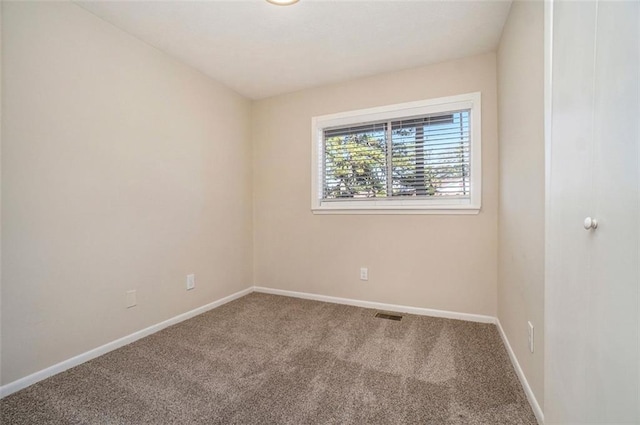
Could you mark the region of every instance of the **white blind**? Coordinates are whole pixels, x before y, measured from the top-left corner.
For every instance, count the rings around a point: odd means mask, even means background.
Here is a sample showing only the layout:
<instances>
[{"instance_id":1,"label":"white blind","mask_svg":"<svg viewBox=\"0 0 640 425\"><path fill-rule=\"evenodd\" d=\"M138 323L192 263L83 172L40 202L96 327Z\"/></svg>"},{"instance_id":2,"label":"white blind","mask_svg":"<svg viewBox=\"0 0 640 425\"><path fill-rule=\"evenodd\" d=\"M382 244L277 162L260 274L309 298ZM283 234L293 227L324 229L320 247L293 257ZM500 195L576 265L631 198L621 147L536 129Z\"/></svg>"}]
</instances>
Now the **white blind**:
<instances>
[{"instance_id":1,"label":"white blind","mask_svg":"<svg viewBox=\"0 0 640 425\"><path fill-rule=\"evenodd\" d=\"M323 173L322 178L323 200L358 199L382 198L387 199L444 197L470 199L470 136L469 109L452 112L356 125L346 127L326 128L323 132Z\"/></svg>"}]
</instances>

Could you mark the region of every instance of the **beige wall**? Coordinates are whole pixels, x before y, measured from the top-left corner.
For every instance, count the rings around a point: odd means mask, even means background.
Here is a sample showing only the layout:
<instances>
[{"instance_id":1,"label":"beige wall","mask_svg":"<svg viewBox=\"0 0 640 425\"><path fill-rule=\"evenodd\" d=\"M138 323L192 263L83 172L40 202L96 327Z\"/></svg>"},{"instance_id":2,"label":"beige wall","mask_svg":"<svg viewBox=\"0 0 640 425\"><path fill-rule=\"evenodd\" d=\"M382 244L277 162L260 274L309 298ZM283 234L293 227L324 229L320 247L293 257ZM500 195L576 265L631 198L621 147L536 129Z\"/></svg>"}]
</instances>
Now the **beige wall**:
<instances>
[{"instance_id":1,"label":"beige wall","mask_svg":"<svg viewBox=\"0 0 640 425\"><path fill-rule=\"evenodd\" d=\"M2 193L1 384L9 382L153 324L255 284L275 288L404 305L490 315L498 315L539 402L542 402L543 340L544 147L542 121L542 3L515 2L496 58L494 53L287 94L251 103L228 89L129 36L71 3L3 3ZM477 91L483 92L483 208L479 215L313 215L310 210L310 125L312 116ZM536 354L527 352L527 319L536 325ZM124 293L132 288L138 290L138 307L124 309ZM196 273L197 289L185 291L185 274ZM369 266L369 282L359 281L359 267ZM501 155L498 160L498 111Z\"/></svg>"},{"instance_id":2,"label":"beige wall","mask_svg":"<svg viewBox=\"0 0 640 425\"><path fill-rule=\"evenodd\" d=\"M498 53L498 82L500 158L499 254L498 317L538 402L542 405L544 398L544 239L545 217L544 90L544 2L516 1L512 5L509 17L504 29ZM528 348L528 336L527 321L531 321L535 328L535 351L531 354Z\"/></svg>"},{"instance_id":3,"label":"beige wall","mask_svg":"<svg viewBox=\"0 0 640 425\"><path fill-rule=\"evenodd\" d=\"M2 231L2 383L7 383L88 350L250 286L252 281L252 243L250 142L249 135L250 103L235 93L126 34L71 3L3 3L3 26ZM137 289L138 307L124 309L125 290ZM197 289L186 292L185 274L196 273Z\"/></svg>"},{"instance_id":4,"label":"beige wall","mask_svg":"<svg viewBox=\"0 0 640 425\"><path fill-rule=\"evenodd\" d=\"M252 111L254 210L254 283L260 286L381 302L495 316L496 312L497 260L497 215L498 175L496 81L495 54L489 53L480 56L293 93L255 102ZM482 91L483 179L483 208L479 215L313 215L310 209L311 116L397 103L465 93ZM369 266L369 282L359 281L360 266Z\"/></svg>"}]
</instances>

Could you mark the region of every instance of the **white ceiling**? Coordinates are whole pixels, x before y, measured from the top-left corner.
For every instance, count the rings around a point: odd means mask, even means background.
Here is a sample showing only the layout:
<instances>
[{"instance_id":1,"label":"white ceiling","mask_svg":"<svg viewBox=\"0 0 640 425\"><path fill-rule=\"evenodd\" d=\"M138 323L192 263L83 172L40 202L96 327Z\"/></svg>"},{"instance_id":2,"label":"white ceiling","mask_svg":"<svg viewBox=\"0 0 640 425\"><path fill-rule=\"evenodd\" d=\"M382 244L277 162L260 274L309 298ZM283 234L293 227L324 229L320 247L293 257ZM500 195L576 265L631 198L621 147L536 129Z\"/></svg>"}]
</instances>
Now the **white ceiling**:
<instances>
[{"instance_id":1,"label":"white ceiling","mask_svg":"<svg viewBox=\"0 0 640 425\"><path fill-rule=\"evenodd\" d=\"M223 83L249 98L258 99L329 83L439 62L495 50L511 4L510 0L494 1L459 1L301 0L293 6L274 6L263 0L235 0L227 1L78 1L80 6L142 40Z\"/></svg>"}]
</instances>

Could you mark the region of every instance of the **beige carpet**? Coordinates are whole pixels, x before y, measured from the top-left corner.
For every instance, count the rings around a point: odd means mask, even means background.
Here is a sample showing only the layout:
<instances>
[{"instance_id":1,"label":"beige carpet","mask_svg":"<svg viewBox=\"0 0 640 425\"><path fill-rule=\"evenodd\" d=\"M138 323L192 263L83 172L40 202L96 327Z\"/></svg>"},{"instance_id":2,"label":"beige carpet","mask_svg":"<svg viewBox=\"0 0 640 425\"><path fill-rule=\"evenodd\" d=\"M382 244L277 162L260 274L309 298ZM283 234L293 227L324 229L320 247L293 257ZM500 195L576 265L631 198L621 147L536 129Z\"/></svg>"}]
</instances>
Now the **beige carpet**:
<instances>
[{"instance_id":1,"label":"beige carpet","mask_svg":"<svg viewBox=\"0 0 640 425\"><path fill-rule=\"evenodd\" d=\"M400 322L375 318L375 310L254 293L43 381L0 401L0 423L5 424L423 424L536 424L535 420L494 325L407 315Z\"/></svg>"}]
</instances>

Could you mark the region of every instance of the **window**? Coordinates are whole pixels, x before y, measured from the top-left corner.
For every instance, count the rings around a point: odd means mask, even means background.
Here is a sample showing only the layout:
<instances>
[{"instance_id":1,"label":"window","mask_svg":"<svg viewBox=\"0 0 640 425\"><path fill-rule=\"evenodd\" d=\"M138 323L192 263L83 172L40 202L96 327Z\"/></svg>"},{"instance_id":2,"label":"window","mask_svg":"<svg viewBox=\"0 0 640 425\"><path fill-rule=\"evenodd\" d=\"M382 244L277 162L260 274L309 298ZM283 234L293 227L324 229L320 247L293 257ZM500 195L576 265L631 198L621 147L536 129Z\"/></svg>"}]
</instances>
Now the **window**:
<instances>
[{"instance_id":1,"label":"window","mask_svg":"<svg viewBox=\"0 0 640 425\"><path fill-rule=\"evenodd\" d=\"M465 95L421 101L316 117L312 119L313 138L312 181L312 210L317 213L478 213L481 205L481 163L480 92Z\"/></svg>"}]
</instances>

